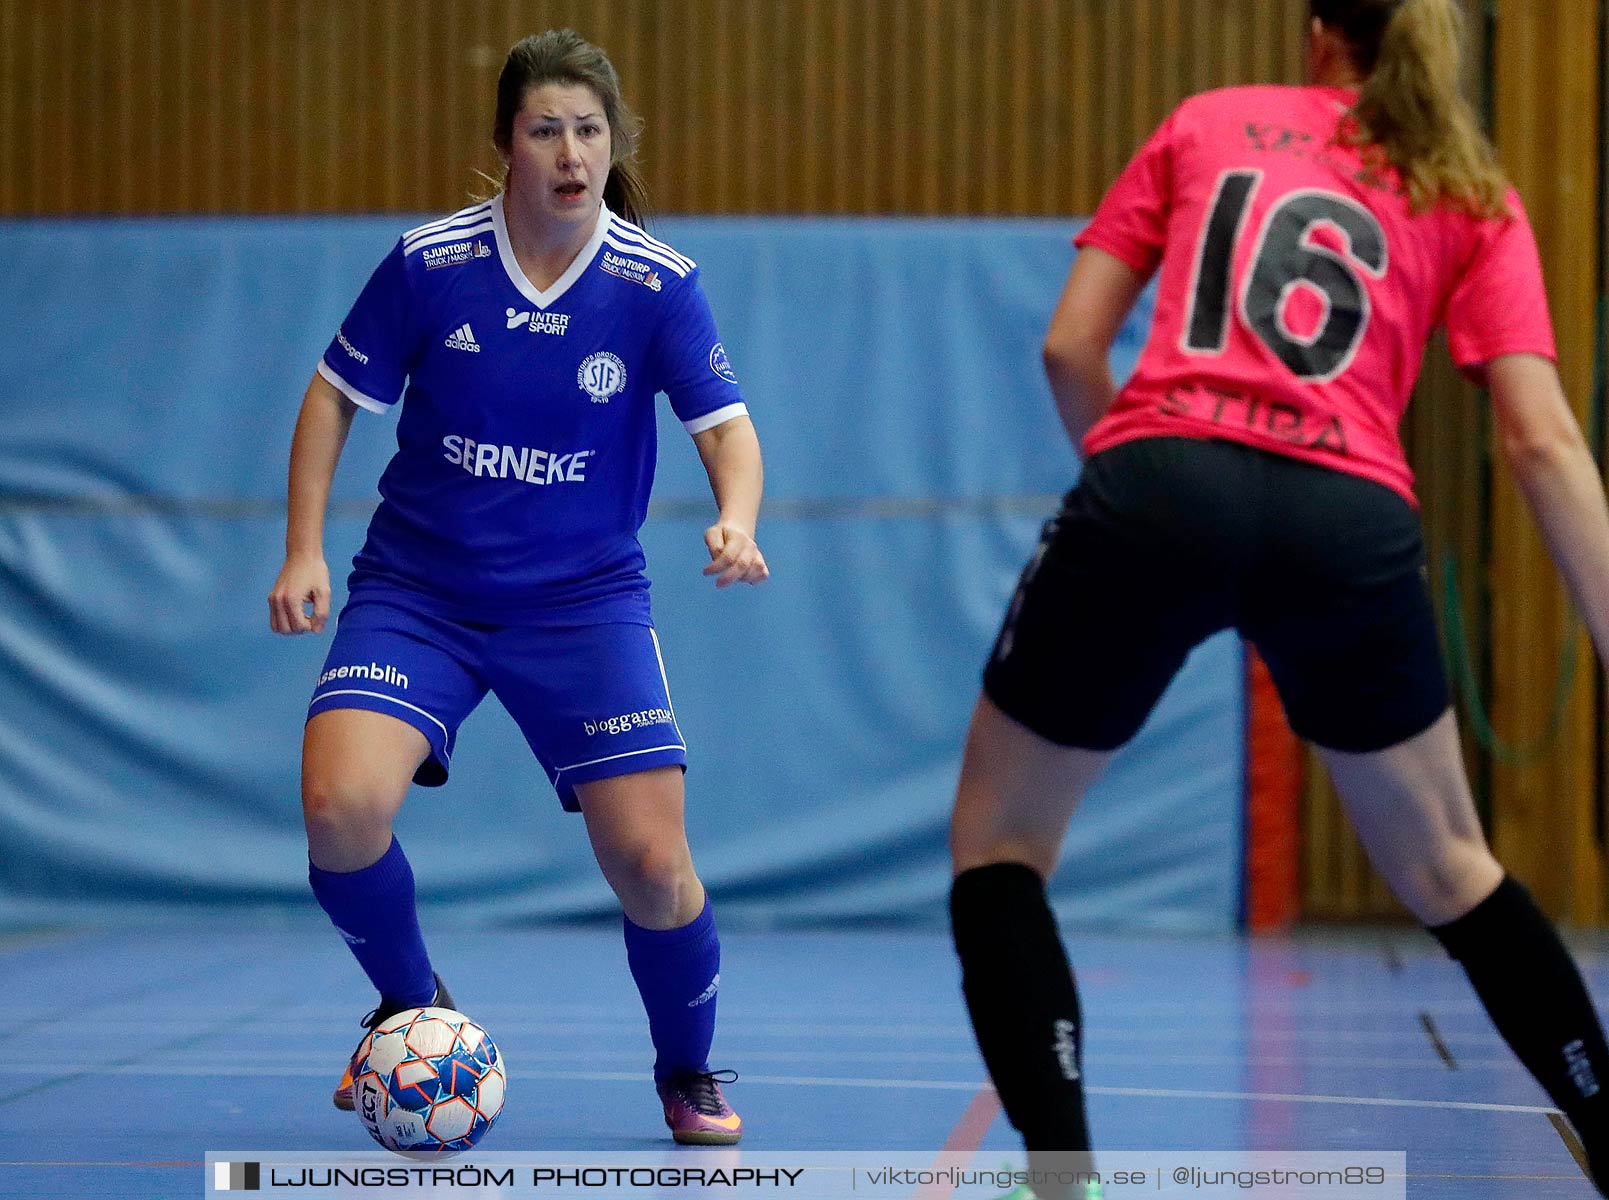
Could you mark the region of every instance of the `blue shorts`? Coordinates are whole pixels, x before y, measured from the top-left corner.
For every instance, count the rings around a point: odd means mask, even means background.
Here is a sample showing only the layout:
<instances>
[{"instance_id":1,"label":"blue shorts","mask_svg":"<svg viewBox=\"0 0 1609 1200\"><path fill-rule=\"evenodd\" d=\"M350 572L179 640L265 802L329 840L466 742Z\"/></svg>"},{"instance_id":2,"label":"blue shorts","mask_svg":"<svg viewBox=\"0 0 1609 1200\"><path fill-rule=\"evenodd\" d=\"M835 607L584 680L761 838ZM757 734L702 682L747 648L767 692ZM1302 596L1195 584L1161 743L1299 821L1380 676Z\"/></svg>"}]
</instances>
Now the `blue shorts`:
<instances>
[{"instance_id":1,"label":"blue shorts","mask_svg":"<svg viewBox=\"0 0 1609 1200\"><path fill-rule=\"evenodd\" d=\"M619 622L554 628L472 625L422 614L379 599L354 596L345 607L308 709L308 717L335 708L358 708L392 715L419 730L430 743L430 754L413 777L424 787L446 782L459 726L489 690L499 699L519 727L568 811L580 811L575 784L686 762L685 744L674 717L656 634L651 625Z\"/></svg>"}]
</instances>

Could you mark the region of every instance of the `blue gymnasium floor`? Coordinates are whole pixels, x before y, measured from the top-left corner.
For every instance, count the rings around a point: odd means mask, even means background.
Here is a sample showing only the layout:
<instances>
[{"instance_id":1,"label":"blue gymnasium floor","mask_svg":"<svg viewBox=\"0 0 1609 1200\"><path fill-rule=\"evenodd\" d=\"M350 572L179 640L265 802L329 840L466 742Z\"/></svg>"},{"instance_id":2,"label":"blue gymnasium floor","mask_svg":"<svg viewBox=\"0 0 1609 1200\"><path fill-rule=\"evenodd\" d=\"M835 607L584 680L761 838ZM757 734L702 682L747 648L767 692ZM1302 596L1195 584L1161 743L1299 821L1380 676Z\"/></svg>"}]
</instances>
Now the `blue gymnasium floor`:
<instances>
[{"instance_id":1,"label":"blue gymnasium floor","mask_svg":"<svg viewBox=\"0 0 1609 1200\"><path fill-rule=\"evenodd\" d=\"M1093 1126L1099 1148L1141 1150L1407 1150L1410 1198L1586 1198L1593 1194L1549 1117L1545 1098L1507 1054L1454 969L1422 934L1394 930L1335 939L1134 938L1072 934L1068 940L1083 979ZM205 1150L373 1150L355 1117L332 1109L326 1096L355 1039L365 999L355 968L326 926L307 925L23 933L0 937L0 968L13 1011L5 1034L11 1081L0 1093L0 1196L190 1198L203 1194ZM959 996L948 941L941 933L727 933L715 1064L743 1072L729 1094L747 1122L746 1149L779 1151L928 1150L968 1141L966 1114L990 1111ZM648 1077L649 1041L614 928L436 933L435 958L462 1006L493 1032L511 1067L509 1103L484 1149L501 1151L656 1150L665 1137ZM984 1134L978 1162L1015 1143L1002 1116ZM1609 962L1594 953L1584 957L1596 995L1609 995Z\"/></svg>"}]
</instances>

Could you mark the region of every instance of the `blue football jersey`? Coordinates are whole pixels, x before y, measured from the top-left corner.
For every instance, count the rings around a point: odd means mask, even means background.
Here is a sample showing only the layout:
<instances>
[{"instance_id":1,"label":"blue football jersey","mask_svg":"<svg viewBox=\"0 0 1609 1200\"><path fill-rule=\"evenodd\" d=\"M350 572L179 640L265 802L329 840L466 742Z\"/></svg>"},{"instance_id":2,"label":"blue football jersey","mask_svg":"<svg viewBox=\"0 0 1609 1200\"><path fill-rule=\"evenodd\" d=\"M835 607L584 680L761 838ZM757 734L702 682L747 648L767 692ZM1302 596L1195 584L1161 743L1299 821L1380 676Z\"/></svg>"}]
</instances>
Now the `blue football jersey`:
<instances>
[{"instance_id":1,"label":"blue football jersey","mask_svg":"<svg viewBox=\"0 0 1609 1200\"><path fill-rule=\"evenodd\" d=\"M500 197L407 232L377 268L318 365L319 373L357 405L382 413L402 398L395 453L379 482L381 500L349 581L459 619L564 623L648 619L647 586L637 534L645 517L656 457L655 396L662 390L691 434L747 412L692 261L602 206L592 237L563 275L543 292L530 283L513 256Z\"/></svg>"}]
</instances>

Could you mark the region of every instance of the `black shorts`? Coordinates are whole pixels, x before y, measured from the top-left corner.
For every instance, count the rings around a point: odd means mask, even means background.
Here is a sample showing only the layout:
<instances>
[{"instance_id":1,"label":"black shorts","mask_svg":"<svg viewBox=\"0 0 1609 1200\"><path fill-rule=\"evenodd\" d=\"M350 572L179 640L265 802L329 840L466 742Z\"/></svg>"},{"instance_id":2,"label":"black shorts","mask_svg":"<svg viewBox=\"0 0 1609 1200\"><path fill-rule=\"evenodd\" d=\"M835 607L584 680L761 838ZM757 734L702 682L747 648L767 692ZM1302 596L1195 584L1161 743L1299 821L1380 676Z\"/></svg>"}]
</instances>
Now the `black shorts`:
<instances>
[{"instance_id":1,"label":"black shorts","mask_svg":"<svg viewBox=\"0 0 1609 1200\"><path fill-rule=\"evenodd\" d=\"M1399 494L1377 483L1231 442L1147 437L1093 455L1024 571L984 674L985 693L1006 714L1053 743L1098 750L1116 749L1136 733L1193 647L1213 633L1233 626L1256 645L1267 663L1295 732L1321 746L1353 752L1380 750L1423 731L1449 707L1449 693L1425 579L1423 542L1417 514Z\"/></svg>"}]
</instances>

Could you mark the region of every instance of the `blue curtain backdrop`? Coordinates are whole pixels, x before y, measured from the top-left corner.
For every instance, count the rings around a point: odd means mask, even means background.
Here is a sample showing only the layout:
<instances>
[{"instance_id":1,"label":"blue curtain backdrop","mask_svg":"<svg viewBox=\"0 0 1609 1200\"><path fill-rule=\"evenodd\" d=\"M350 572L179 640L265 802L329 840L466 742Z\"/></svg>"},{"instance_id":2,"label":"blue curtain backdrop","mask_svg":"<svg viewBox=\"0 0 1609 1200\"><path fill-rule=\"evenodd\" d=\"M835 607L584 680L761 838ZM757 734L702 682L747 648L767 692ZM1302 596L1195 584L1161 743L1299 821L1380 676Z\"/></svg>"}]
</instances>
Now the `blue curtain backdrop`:
<instances>
[{"instance_id":1,"label":"blue curtain backdrop","mask_svg":"<svg viewBox=\"0 0 1609 1200\"><path fill-rule=\"evenodd\" d=\"M653 230L697 261L767 454L767 507L759 536L775 575L763 589L718 592L700 575L711 502L693 447L662 401L657 501L643 535L674 702L690 745L689 826L696 860L728 923L941 919L947 886L945 822L982 657L1039 526L1076 474L1037 361L1043 330L1072 254L1069 222L674 219ZM282 557L285 460L299 399L318 356L373 267L410 220L391 218L0 222L0 330L0 714L0 922L159 917L225 908L288 913L310 908L297 793L301 715L329 636L282 639L268 633L265 598ZM1198 650L1153 719L1080 812L1052 892L1064 919L1173 929L1230 928L1236 916L1241 853L1242 699L1239 643L1219 637ZM617 912L590 858L580 820L565 817L511 721L490 701L465 724L448 787L413 793L398 825L428 907L467 921L577 918ZM393 419L360 412L337 479L326 544L338 600L394 439ZM1132 365L1150 313L1147 299L1117 349L1119 369Z\"/></svg>"}]
</instances>

